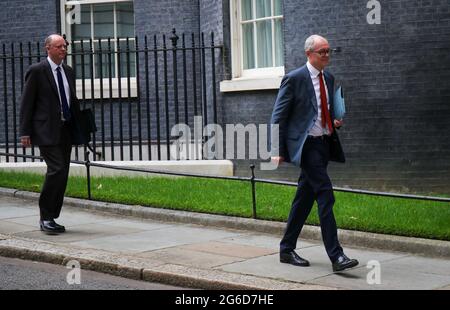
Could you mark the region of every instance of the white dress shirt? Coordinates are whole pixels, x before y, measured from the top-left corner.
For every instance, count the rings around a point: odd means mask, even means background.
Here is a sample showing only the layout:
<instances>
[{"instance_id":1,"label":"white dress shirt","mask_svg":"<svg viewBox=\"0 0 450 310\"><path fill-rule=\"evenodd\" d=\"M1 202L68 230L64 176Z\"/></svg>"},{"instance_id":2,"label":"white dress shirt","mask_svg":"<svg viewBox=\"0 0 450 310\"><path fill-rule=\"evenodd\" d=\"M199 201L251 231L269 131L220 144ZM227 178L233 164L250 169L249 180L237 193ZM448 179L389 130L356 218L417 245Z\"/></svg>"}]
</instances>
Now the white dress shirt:
<instances>
[{"instance_id":1,"label":"white dress shirt","mask_svg":"<svg viewBox=\"0 0 450 310\"><path fill-rule=\"evenodd\" d=\"M308 134L312 136L316 136L329 135L329 129L322 127L322 116L321 107L320 88L320 84L319 75L320 71L313 66L308 61L306 65L310 73L315 92L317 104L318 112L317 118L313 126ZM328 109L329 107L329 97L328 90L325 79L323 78L326 93L327 97ZM322 70L322 78L324 76Z\"/></svg>"},{"instance_id":2,"label":"white dress shirt","mask_svg":"<svg viewBox=\"0 0 450 310\"><path fill-rule=\"evenodd\" d=\"M51 68L58 91L58 95L60 100L60 104L62 104L62 103L59 91L59 85L57 75L57 69L58 67L62 68L60 69L62 76L64 87L68 105L70 108L70 90L69 85L62 63L59 66L52 61L50 57L47 57L47 59L51 67ZM62 105L61 108L61 120L65 120L62 113Z\"/></svg>"}]
</instances>

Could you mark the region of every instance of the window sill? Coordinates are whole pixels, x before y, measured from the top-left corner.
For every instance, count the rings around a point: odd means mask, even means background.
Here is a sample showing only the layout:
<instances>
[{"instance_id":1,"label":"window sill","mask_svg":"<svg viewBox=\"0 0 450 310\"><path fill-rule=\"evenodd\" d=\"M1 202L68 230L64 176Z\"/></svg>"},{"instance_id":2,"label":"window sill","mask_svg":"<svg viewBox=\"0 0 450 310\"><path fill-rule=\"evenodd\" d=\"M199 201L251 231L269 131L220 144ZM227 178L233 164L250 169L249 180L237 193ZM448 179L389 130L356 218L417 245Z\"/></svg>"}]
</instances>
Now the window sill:
<instances>
[{"instance_id":1,"label":"window sill","mask_svg":"<svg viewBox=\"0 0 450 310\"><path fill-rule=\"evenodd\" d=\"M90 79L84 79L84 98L83 95L83 80L77 78L76 83L76 91L78 99L92 99L92 83ZM107 99L111 98L110 95L109 79L105 78L106 79L102 79L103 89L103 97L101 96L100 85L101 84L100 79L94 79L93 87L94 99ZM122 78L120 82L121 82L121 98L128 98L128 85L127 78ZM133 98L137 97L137 87L136 78L132 77L134 78L130 78L130 97ZM114 78L112 81L112 98L119 98L119 90L118 79Z\"/></svg>"},{"instance_id":2,"label":"window sill","mask_svg":"<svg viewBox=\"0 0 450 310\"><path fill-rule=\"evenodd\" d=\"M232 92L247 91L262 90L279 89L282 80L282 76L271 76L273 77L249 78L236 78L231 80L227 80L220 82L220 92Z\"/></svg>"}]
</instances>

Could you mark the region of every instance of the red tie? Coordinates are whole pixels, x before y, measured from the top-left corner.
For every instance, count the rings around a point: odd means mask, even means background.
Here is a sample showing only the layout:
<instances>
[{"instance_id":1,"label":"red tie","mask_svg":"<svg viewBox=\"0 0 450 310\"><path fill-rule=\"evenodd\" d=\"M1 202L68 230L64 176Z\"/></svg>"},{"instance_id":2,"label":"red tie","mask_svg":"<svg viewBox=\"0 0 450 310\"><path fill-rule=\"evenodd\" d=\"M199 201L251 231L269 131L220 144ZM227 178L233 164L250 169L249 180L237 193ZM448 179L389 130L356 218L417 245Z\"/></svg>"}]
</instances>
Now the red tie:
<instances>
[{"instance_id":1,"label":"red tie","mask_svg":"<svg viewBox=\"0 0 450 310\"><path fill-rule=\"evenodd\" d=\"M330 114L328 108L327 98L326 93L324 82L322 76L322 72L320 72L318 76L319 77L320 85L320 97L321 103L322 127L326 128L326 126L328 126L330 135L333 131L333 129Z\"/></svg>"}]
</instances>

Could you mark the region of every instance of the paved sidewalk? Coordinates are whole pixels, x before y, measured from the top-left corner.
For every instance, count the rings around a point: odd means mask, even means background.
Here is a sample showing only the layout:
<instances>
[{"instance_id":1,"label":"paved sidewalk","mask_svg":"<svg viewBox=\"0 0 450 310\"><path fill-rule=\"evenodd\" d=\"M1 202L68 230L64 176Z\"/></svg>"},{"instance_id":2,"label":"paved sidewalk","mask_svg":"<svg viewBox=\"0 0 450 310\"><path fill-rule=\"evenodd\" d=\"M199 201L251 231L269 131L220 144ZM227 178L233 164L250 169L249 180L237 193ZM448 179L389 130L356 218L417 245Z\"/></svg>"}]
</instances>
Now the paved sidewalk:
<instances>
[{"instance_id":1,"label":"paved sidewalk","mask_svg":"<svg viewBox=\"0 0 450 310\"><path fill-rule=\"evenodd\" d=\"M79 260L82 268L117 274L121 276L184 286L217 289L450 289L450 260L420 256L401 252L394 252L344 246L347 255L360 261L359 267L340 273L333 273L322 243L317 241L299 242L299 253L311 262L311 266L306 268L279 263L278 252L279 234L268 234L246 230L242 230L129 217L65 206L58 222L66 226L67 232L56 236L47 235L38 230L39 213L36 200L22 199L0 195L0 255L18 257L63 264L72 259ZM374 269L366 267L369 261L380 264L381 284L367 284L367 274Z\"/></svg>"}]
</instances>

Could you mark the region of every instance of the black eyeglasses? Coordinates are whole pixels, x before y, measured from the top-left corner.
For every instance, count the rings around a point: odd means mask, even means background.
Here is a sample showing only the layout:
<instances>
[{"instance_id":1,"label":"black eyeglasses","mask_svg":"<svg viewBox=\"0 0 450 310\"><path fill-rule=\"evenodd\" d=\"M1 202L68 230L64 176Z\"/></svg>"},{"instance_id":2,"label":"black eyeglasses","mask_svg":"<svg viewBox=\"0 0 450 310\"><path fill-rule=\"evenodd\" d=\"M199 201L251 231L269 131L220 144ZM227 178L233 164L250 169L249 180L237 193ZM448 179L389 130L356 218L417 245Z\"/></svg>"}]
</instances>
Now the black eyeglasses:
<instances>
[{"instance_id":1,"label":"black eyeglasses","mask_svg":"<svg viewBox=\"0 0 450 310\"><path fill-rule=\"evenodd\" d=\"M331 49L323 49L318 51L313 51L311 52L316 53L323 57L323 56L330 55L331 55L332 51Z\"/></svg>"}]
</instances>

